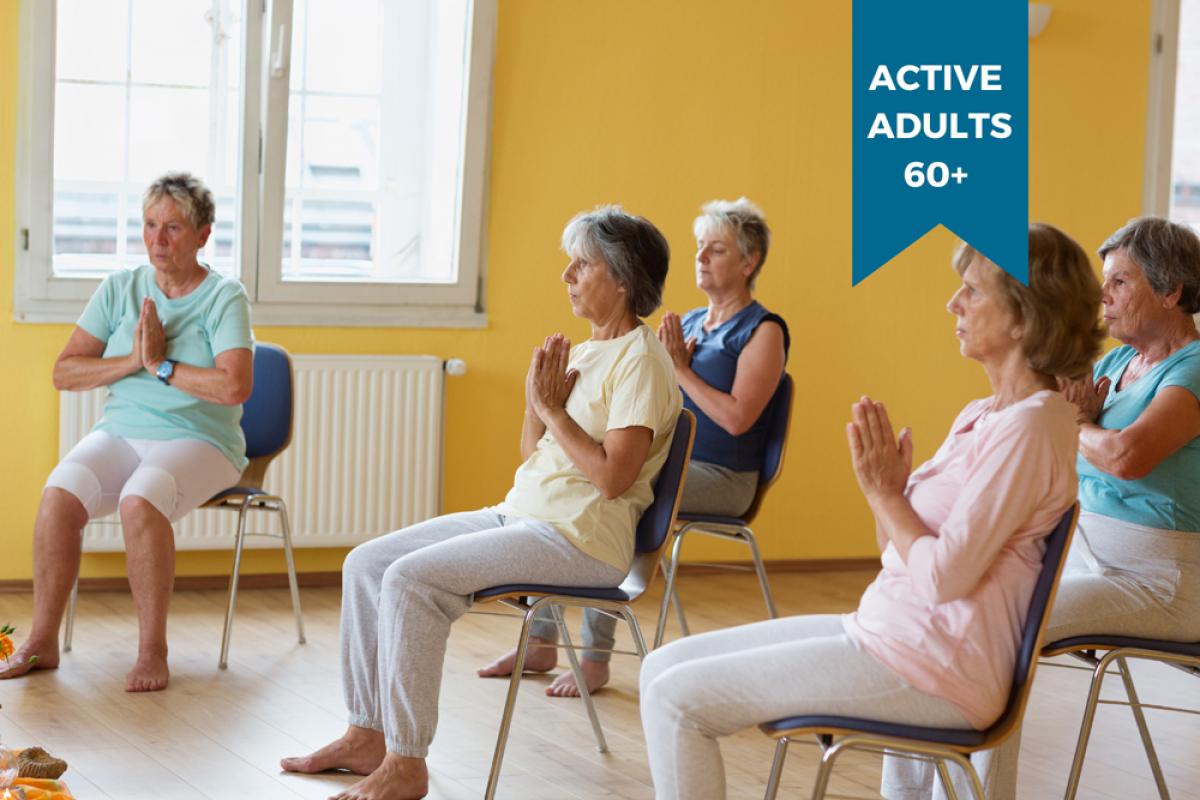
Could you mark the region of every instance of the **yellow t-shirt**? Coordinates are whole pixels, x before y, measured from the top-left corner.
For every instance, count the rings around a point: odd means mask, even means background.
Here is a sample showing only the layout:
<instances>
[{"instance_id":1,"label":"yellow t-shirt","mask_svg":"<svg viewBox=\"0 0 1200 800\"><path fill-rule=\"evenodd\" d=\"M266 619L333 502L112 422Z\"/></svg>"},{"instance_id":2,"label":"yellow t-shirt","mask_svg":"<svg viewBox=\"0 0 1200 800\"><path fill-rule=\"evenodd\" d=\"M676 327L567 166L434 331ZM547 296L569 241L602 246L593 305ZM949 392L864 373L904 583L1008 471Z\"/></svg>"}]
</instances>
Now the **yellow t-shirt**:
<instances>
[{"instance_id":1,"label":"yellow t-shirt","mask_svg":"<svg viewBox=\"0 0 1200 800\"><path fill-rule=\"evenodd\" d=\"M653 430L653 439L645 462L633 484L620 496L609 501L572 461L547 430L532 455L517 470L512 488L497 512L551 523L584 553L626 571L632 563L636 523L652 499L652 484L666 458L682 401L671 359L650 328L643 324L627 334L611 340L582 342L571 349L569 367L580 373L565 406L568 415L596 442L602 442L606 431L639 426Z\"/></svg>"}]
</instances>

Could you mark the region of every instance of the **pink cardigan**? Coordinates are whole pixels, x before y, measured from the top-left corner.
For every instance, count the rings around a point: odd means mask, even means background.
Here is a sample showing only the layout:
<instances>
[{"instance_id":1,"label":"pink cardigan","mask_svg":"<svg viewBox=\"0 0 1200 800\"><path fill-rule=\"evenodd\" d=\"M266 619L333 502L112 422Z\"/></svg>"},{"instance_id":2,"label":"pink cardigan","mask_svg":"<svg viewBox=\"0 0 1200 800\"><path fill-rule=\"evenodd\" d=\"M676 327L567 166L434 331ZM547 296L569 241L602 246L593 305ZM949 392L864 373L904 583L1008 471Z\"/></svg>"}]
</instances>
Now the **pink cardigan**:
<instances>
[{"instance_id":1,"label":"pink cardigan","mask_svg":"<svg viewBox=\"0 0 1200 800\"><path fill-rule=\"evenodd\" d=\"M1078 493L1075 463L1079 436L1073 406L1057 392L1045 390L999 411L988 414L991 398L972 402L958 416L948 437L933 458L912 472L906 491L914 510L934 535L919 538L911 547L906 564L890 542L882 555L882 570L863 595L857 611L844 617L845 630L857 643L916 689L952 701L976 729L984 729L998 718L1006 705L1021 631L1044 552L1044 541Z\"/></svg>"}]
</instances>

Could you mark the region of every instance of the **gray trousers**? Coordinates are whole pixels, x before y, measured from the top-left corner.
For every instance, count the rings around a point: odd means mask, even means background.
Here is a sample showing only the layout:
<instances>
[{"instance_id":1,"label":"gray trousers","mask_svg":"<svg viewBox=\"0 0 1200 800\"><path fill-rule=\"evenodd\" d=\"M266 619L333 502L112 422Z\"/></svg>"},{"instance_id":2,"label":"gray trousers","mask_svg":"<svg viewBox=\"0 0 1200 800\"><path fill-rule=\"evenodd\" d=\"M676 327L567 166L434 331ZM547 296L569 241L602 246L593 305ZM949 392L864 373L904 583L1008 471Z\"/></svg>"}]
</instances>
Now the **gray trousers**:
<instances>
[{"instance_id":1,"label":"gray trousers","mask_svg":"<svg viewBox=\"0 0 1200 800\"><path fill-rule=\"evenodd\" d=\"M687 513L738 516L748 508L757 490L758 472L737 472L715 464L693 461L689 463L680 510ZM581 635L585 658L592 661L609 661L615 642L617 619L597 610L584 609ZM550 613L544 610L536 617L531 630L532 635L550 642L558 642L558 629Z\"/></svg>"},{"instance_id":2,"label":"gray trousers","mask_svg":"<svg viewBox=\"0 0 1200 800\"><path fill-rule=\"evenodd\" d=\"M912 689L896 674L859 647L844 631L841 615L827 614L782 618L690 636L667 644L647 656L640 675L641 713L657 800L725 798L725 776L717 738L774 719L803 714L862 716L912 725L971 728L957 707L947 700Z\"/></svg>"},{"instance_id":3,"label":"gray trousers","mask_svg":"<svg viewBox=\"0 0 1200 800\"><path fill-rule=\"evenodd\" d=\"M1045 639L1046 643L1081 635L1101 633L1177 641L1200 641L1200 533L1153 529L1082 511L1060 583ZM1000 747L971 756L990 800L1013 800L1016 796L1020 735L1019 729ZM934 768L929 764L885 758L885 775L890 775L894 784L906 787L904 792L887 796L890 800L946 797L939 783L935 791ZM953 765L949 766L959 797L971 797L965 776Z\"/></svg>"},{"instance_id":4,"label":"gray trousers","mask_svg":"<svg viewBox=\"0 0 1200 800\"><path fill-rule=\"evenodd\" d=\"M346 558L343 568L341 647L344 696L350 724L384 732L388 751L407 757L424 757L434 736L445 651L451 623L470 609L473 592L501 584L526 583L606 588L618 585L627 573L583 553L548 523L504 517L491 509L441 516L359 545Z\"/></svg>"}]
</instances>

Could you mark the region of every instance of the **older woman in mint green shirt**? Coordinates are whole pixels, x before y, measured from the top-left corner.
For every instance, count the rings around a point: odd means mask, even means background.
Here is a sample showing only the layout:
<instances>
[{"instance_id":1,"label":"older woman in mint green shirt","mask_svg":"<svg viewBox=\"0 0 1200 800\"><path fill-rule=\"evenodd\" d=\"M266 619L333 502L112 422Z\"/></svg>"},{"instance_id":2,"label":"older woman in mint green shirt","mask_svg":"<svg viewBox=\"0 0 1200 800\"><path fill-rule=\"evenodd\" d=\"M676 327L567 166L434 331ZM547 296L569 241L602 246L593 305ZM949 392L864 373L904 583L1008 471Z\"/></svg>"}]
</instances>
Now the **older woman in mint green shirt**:
<instances>
[{"instance_id":1,"label":"older woman in mint green shirt","mask_svg":"<svg viewBox=\"0 0 1200 800\"><path fill-rule=\"evenodd\" d=\"M151 691L165 688L168 680L166 618L174 578L174 545L172 524L216 493L235 484L247 462L239 418L252 386L252 337L247 296L238 281L222 277L197 260L211 232L215 208L211 193L199 180L185 173L169 173L153 183L143 197L144 240L150 264L110 274L91 298L54 367L55 388L75 391L108 387L103 417L58 465L47 480L34 528L34 616L29 637L0 673L0 679L18 677L33 669L53 669L60 662L57 633L67 599L79 570L82 528L88 521L119 511L125 540L129 580L139 619L138 659L126 678L126 691Z\"/></svg>"}]
</instances>

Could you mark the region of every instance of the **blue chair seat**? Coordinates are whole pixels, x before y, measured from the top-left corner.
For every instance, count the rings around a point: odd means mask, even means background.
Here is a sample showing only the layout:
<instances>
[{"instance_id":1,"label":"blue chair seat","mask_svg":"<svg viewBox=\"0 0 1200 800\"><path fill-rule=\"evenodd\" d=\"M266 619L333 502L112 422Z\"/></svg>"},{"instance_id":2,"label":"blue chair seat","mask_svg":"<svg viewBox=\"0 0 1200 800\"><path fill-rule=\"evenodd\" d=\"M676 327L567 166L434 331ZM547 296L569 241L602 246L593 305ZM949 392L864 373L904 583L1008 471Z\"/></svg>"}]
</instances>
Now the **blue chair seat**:
<instances>
[{"instance_id":1,"label":"blue chair seat","mask_svg":"<svg viewBox=\"0 0 1200 800\"><path fill-rule=\"evenodd\" d=\"M681 512L677 516L677 523L702 523L728 526L741 528L746 526L746 521L742 518L725 516L701 514L693 514Z\"/></svg>"},{"instance_id":2,"label":"blue chair seat","mask_svg":"<svg viewBox=\"0 0 1200 800\"><path fill-rule=\"evenodd\" d=\"M222 491L212 496L206 503L206 505L214 504L230 496L255 496L268 494L265 490L255 487L246 487L236 486Z\"/></svg>"},{"instance_id":3,"label":"blue chair seat","mask_svg":"<svg viewBox=\"0 0 1200 800\"><path fill-rule=\"evenodd\" d=\"M1043 652L1047 654L1054 654L1060 651L1072 651L1086 649L1115 649L1120 648L1139 649L1179 655L1200 657L1200 642L1176 642L1120 636L1093 635L1067 638L1044 645Z\"/></svg>"},{"instance_id":4,"label":"blue chair seat","mask_svg":"<svg viewBox=\"0 0 1200 800\"><path fill-rule=\"evenodd\" d=\"M475 600L488 599L504 595L552 595L556 596L610 601L628 604L632 599L629 593L619 587L611 588L597 588L575 587L529 584L509 584L490 588L474 593Z\"/></svg>"},{"instance_id":5,"label":"blue chair seat","mask_svg":"<svg viewBox=\"0 0 1200 800\"><path fill-rule=\"evenodd\" d=\"M798 729L826 729L840 731L849 731L970 748L978 747L984 743L984 732L968 729L960 730L907 725L868 719L820 715L804 715L772 721L759 726L761 730L769 735L776 732Z\"/></svg>"}]
</instances>

